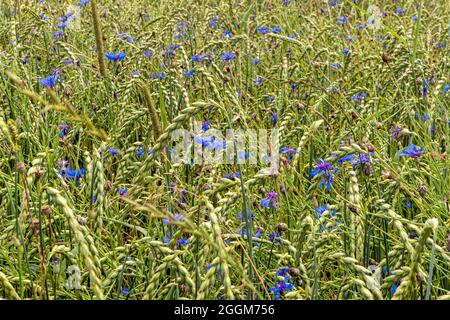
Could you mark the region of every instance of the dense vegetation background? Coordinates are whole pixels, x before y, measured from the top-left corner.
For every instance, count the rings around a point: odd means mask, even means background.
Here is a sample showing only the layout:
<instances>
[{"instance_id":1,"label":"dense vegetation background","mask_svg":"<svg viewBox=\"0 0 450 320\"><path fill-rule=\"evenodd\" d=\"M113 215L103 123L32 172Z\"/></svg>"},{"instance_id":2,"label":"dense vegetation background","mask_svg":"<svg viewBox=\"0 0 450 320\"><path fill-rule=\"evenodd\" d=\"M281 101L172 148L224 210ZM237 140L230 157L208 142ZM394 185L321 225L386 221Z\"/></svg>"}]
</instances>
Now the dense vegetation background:
<instances>
[{"instance_id":1,"label":"dense vegetation background","mask_svg":"<svg viewBox=\"0 0 450 320\"><path fill-rule=\"evenodd\" d=\"M450 299L450 180L449 175L450 7L446 1L280 1L197 1L5 0L0 5L0 298L16 299ZM223 142L208 133L213 129L278 129L281 145L260 156L280 155L278 172L266 173L264 164L176 164L170 159L174 144L170 135L181 127L190 131L195 142L207 149L223 147ZM194 131L194 123L201 122L202 130ZM250 156L247 148L239 157Z\"/></svg>"}]
</instances>

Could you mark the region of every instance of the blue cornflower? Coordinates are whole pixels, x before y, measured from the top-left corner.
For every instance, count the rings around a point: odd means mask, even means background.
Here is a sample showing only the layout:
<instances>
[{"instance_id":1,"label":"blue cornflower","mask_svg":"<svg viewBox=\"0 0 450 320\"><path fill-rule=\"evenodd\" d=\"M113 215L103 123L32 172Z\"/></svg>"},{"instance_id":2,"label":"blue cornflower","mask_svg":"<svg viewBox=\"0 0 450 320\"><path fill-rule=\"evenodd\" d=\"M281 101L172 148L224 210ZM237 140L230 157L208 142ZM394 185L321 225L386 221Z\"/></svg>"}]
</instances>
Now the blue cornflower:
<instances>
[{"instance_id":1,"label":"blue cornflower","mask_svg":"<svg viewBox=\"0 0 450 320\"><path fill-rule=\"evenodd\" d=\"M288 154L288 160L292 160L294 153L295 155L297 151L294 149L286 147L281 147L280 150L281 154Z\"/></svg>"},{"instance_id":2,"label":"blue cornflower","mask_svg":"<svg viewBox=\"0 0 450 320\"><path fill-rule=\"evenodd\" d=\"M167 218L163 218L162 221L165 225L169 225L172 224L170 223L175 221L182 222L183 220L183 215L181 213L177 213L179 214L176 214L174 218L175 218L175 220L171 220Z\"/></svg>"},{"instance_id":3,"label":"blue cornflower","mask_svg":"<svg viewBox=\"0 0 450 320\"><path fill-rule=\"evenodd\" d=\"M57 78L54 74L51 75L46 78L42 79L39 80L39 81L41 85L47 88L53 88L55 86Z\"/></svg>"},{"instance_id":4,"label":"blue cornflower","mask_svg":"<svg viewBox=\"0 0 450 320\"><path fill-rule=\"evenodd\" d=\"M180 203L185 204L187 203L187 192L184 188L183 190L182 188L181 195Z\"/></svg>"},{"instance_id":5,"label":"blue cornflower","mask_svg":"<svg viewBox=\"0 0 450 320\"><path fill-rule=\"evenodd\" d=\"M357 103L358 104L360 104L362 100L364 100L366 96L366 93L364 92L358 92L350 98L350 100Z\"/></svg>"},{"instance_id":6,"label":"blue cornflower","mask_svg":"<svg viewBox=\"0 0 450 320\"><path fill-rule=\"evenodd\" d=\"M338 63L331 63L330 66L334 68L341 68L341 65Z\"/></svg>"},{"instance_id":7,"label":"blue cornflower","mask_svg":"<svg viewBox=\"0 0 450 320\"><path fill-rule=\"evenodd\" d=\"M126 296L130 291L131 290L127 287L125 288L124 288L122 292L122 296ZM89 1L91 0L87 0Z\"/></svg>"},{"instance_id":8,"label":"blue cornflower","mask_svg":"<svg viewBox=\"0 0 450 320\"><path fill-rule=\"evenodd\" d=\"M339 90L339 88L338 87L334 87L334 86L329 89L329 90L334 93L334 92L338 92Z\"/></svg>"},{"instance_id":9,"label":"blue cornflower","mask_svg":"<svg viewBox=\"0 0 450 320\"><path fill-rule=\"evenodd\" d=\"M327 205L325 204L321 206L316 208L316 213L314 217L317 219L327 210Z\"/></svg>"},{"instance_id":10,"label":"blue cornflower","mask_svg":"<svg viewBox=\"0 0 450 320\"><path fill-rule=\"evenodd\" d=\"M396 8L395 10L395 14L396 13L400 15L404 15L406 12L406 10L400 8Z\"/></svg>"},{"instance_id":11,"label":"blue cornflower","mask_svg":"<svg viewBox=\"0 0 450 320\"><path fill-rule=\"evenodd\" d=\"M268 236L271 241L274 242L275 239L279 245L281 243L280 238L281 238L281 234L274 232L273 232L268 235L270 236Z\"/></svg>"},{"instance_id":12,"label":"blue cornflower","mask_svg":"<svg viewBox=\"0 0 450 320\"><path fill-rule=\"evenodd\" d=\"M342 25L348 21L348 20L345 16L341 15L342 16L339 16L337 23L338 25Z\"/></svg>"},{"instance_id":13,"label":"blue cornflower","mask_svg":"<svg viewBox=\"0 0 450 320\"><path fill-rule=\"evenodd\" d=\"M273 125L275 125L277 122L278 117L278 113L276 112L272 114L270 119Z\"/></svg>"},{"instance_id":14,"label":"blue cornflower","mask_svg":"<svg viewBox=\"0 0 450 320\"><path fill-rule=\"evenodd\" d=\"M205 133L211 126L211 123L209 121L205 120L202 124L202 129Z\"/></svg>"},{"instance_id":15,"label":"blue cornflower","mask_svg":"<svg viewBox=\"0 0 450 320\"><path fill-rule=\"evenodd\" d=\"M129 78L138 77L139 77L139 76L141 73L141 71L137 70L135 71L134 71L130 74Z\"/></svg>"},{"instance_id":16,"label":"blue cornflower","mask_svg":"<svg viewBox=\"0 0 450 320\"><path fill-rule=\"evenodd\" d=\"M257 232L252 236L255 238L256 238L260 239L261 237L261 229L259 228L258 227ZM261 244L259 243L255 244L258 246Z\"/></svg>"},{"instance_id":17,"label":"blue cornflower","mask_svg":"<svg viewBox=\"0 0 450 320\"><path fill-rule=\"evenodd\" d=\"M120 188L119 190L119 194L120 196L124 196L127 192L127 189L125 188Z\"/></svg>"},{"instance_id":18,"label":"blue cornflower","mask_svg":"<svg viewBox=\"0 0 450 320\"><path fill-rule=\"evenodd\" d=\"M443 92L444 90L444 94L447 94L450 90L450 84L446 84L444 87Z\"/></svg>"},{"instance_id":19,"label":"blue cornflower","mask_svg":"<svg viewBox=\"0 0 450 320\"><path fill-rule=\"evenodd\" d=\"M59 24L56 26L60 29L64 30L68 25L65 23L61 23L63 24Z\"/></svg>"},{"instance_id":20,"label":"blue cornflower","mask_svg":"<svg viewBox=\"0 0 450 320\"><path fill-rule=\"evenodd\" d=\"M293 82L290 83L291 91L294 92L296 90L297 86L298 85Z\"/></svg>"},{"instance_id":21,"label":"blue cornflower","mask_svg":"<svg viewBox=\"0 0 450 320\"><path fill-rule=\"evenodd\" d=\"M143 155L144 151L144 147L142 146L140 146L136 152L136 156L139 157L141 157Z\"/></svg>"},{"instance_id":22,"label":"blue cornflower","mask_svg":"<svg viewBox=\"0 0 450 320\"><path fill-rule=\"evenodd\" d=\"M61 124L59 127L60 131L60 136L59 134L60 138L61 138L68 134L70 126L66 124Z\"/></svg>"},{"instance_id":23,"label":"blue cornflower","mask_svg":"<svg viewBox=\"0 0 450 320\"><path fill-rule=\"evenodd\" d=\"M182 21L177 23L178 29L177 27L177 32L174 37L178 39L187 37L187 35L185 31L186 30L185 27L186 26L185 22Z\"/></svg>"},{"instance_id":24,"label":"blue cornflower","mask_svg":"<svg viewBox=\"0 0 450 320\"><path fill-rule=\"evenodd\" d=\"M316 219L320 218L320 217L327 209L327 204L323 204L323 205L318 207L315 209L316 213L314 216ZM332 217L336 216L336 210L333 210L331 214Z\"/></svg>"},{"instance_id":25,"label":"blue cornflower","mask_svg":"<svg viewBox=\"0 0 450 320\"><path fill-rule=\"evenodd\" d=\"M400 139L402 136L402 134L403 128L396 127L392 127L389 132L390 132L391 135L390 138L391 141L395 139L400 140Z\"/></svg>"},{"instance_id":26,"label":"blue cornflower","mask_svg":"<svg viewBox=\"0 0 450 320\"><path fill-rule=\"evenodd\" d=\"M169 185L170 189L169 187L170 193L174 193L175 189L174 189L176 186L176 182L171 182Z\"/></svg>"},{"instance_id":27,"label":"blue cornflower","mask_svg":"<svg viewBox=\"0 0 450 320\"><path fill-rule=\"evenodd\" d=\"M421 115L420 116L420 120L421 118L422 122L425 122L430 119L429 115L427 114L423 114ZM416 111L416 116L415 114L416 119L419 119L419 114Z\"/></svg>"},{"instance_id":28,"label":"blue cornflower","mask_svg":"<svg viewBox=\"0 0 450 320\"><path fill-rule=\"evenodd\" d=\"M284 279L284 281L280 281L276 284L273 286L269 288L269 292L273 292L273 298L274 300L278 300L281 299L281 296L284 292L289 291L293 289L293 282L289 282L290 278L290 276L286 276Z\"/></svg>"},{"instance_id":29,"label":"blue cornflower","mask_svg":"<svg viewBox=\"0 0 450 320\"><path fill-rule=\"evenodd\" d=\"M406 208L411 208L412 206L411 202L406 202L405 204Z\"/></svg>"},{"instance_id":30,"label":"blue cornflower","mask_svg":"<svg viewBox=\"0 0 450 320\"><path fill-rule=\"evenodd\" d=\"M267 208L272 208L277 209L278 201L278 196L276 192L275 191L271 191L266 193L266 197L261 200L260 201L259 203L262 207Z\"/></svg>"},{"instance_id":31,"label":"blue cornflower","mask_svg":"<svg viewBox=\"0 0 450 320\"><path fill-rule=\"evenodd\" d=\"M279 269L279 271L277 271L277 276L283 277L284 276L289 273L289 269L288 267L284 267L284 268Z\"/></svg>"},{"instance_id":32,"label":"blue cornflower","mask_svg":"<svg viewBox=\"0 0 450 320\"><path fill-rule=\"evenodd\" d=\"M400 280L394 284L391 288L391 292L393 296L394 295L397 289L401 283L401 280Z\"/></svg>"},{"instance_id":33,"label":"blue cornflower","mask_svg":"<svg viewBox=\"0 0 450 320\"><path fill-rule=\"evenodd\" d=\"M364 153L360 153L358 156L354 154L347 155L339 159L338 162L339 165L342 165L343 162L352 161L352 167L355 169L360 166L360 164L366 163L370 163L370 157L368 156L374 156L374 152L370 152L369 155L368 155Z\"/></svg>"},{"instance_id":34,"label":"blue cornflower","mask_svg":"<svg viewBox=\"0 0 450 320\"><path fill-rule=\"evenodd\" d=\"M217 150L226 149L226 142L213 136L211 136L209 141L207 142L205 146L208 150L212 151Z\"/></svg>"},{"instance_id":35,"label":"blue cornflower","mask_svg":"<svg viewBox=\"0 0 450 320\"><path fill-rule=\"evenodd\" d=\"M176 244L177 247L181 247L183 245L187 245L189 242L189 240L185 238L181 238L183 239L179 239Z\"/></svg>"},{"instance_id":36,"label":"blue cornflower","mask_svg":"<svg viewBox=\"0 0 450 320\"><path fill-rule=\"evenodd\" d=\"M265 35L266 34L270 31L269 30L267 27L263 26L259 27L257 27L256 30Z\"/></svg>"},{"instance_id":37,"label":"blue cornflower","mask_svg":"<svg viewBox=\"0 0 450 320\"><path fill-rule=\"evenodd\" d=\"M206 58L206 55L195 55L191 57L191 60L194 62L200 62Z\"/></svg>"},{"instance_id":38,"label":"blue cornflower","mask_svg":"<svg viewBox=\"0 0 450 320\"><path fill-rule=\"evenodd\" d=\"M214 28L218 27L217 26L218 21L218 17L214 16L213 16L211 21L209 25Z\"/></svg>"},{"instance_id":39,"label":"blue cornflower","mask_svg":"<svg viewBox=\"0 0 450 320\"><path fill-rule=\"evenodd\" d=\"M348 161L352 161L355 157L356 159L356 155L354 154L349 154L351 155L347 155L339 159L338 162L339 165L342 165L342 163Z\"/></svg>"},{"instance_id":40,"label":"blue cornflower","mask_svg":"<svg viewBox=\"0 0 450 320\"><path fill-rule=\"evenodd\" d=\"M262 60L260 59L254 59L252 62L252 64L256 65L262 62Z\"/></svg>"},{"instance_id":41,"label":"blue cornflower","mask_svg":"<svg viewBox=\"0 0 450 320\"><path fill-rule=\"evenodd\" d=\"M124 52L120 52L122 53L113 54L115 53L107 53L105 54L106 58L110 61L116 62L119 61L123 61L126 57L126 53Z\"/></svg>"},{"instance_id":42,"label":"blue cornflower","mask_svg":"<svg viewBox=\"0 0 450 320\"><path fill-rule=\"evenodd\" d=\"M411 17L414 22L418 21L418 16L416 15L414 15Z\"/></svg>"},{"instance_id":43,"label":"blue cornflower","mask_svg":"<svg viewBox=\"0 0 450 320\"><path fill-rule=\"evenodd\" d=\"M354 40L352 36L346 36L346 40L350 42L354 42L352 41Z\"/></svg>"},{"instance_id":44,"label":"blue cornflower","mask_svg":"<svg viewBox=\"0 0 450 320\"><path fill-rule=\"evenodd\" d=\"M231 52L227 53L221 55L221 59L224 61L228 61L234 59L236 57L235 53Z\"/></svg>"},{"instance_id":45,"label":"blue cornflower","mask_svg":"<svg viewBox=\"0 0 450 320\"><path fill-rule=\"evenodd\" d=\"M262 77L258 76L257 76L255 80L255 83L259 85L260 84L264 81Z\"/></svg>"},{"instance_id":46,"label":"blue cornflower","mask_svg":"<svg viewBox=\"0 0 450 320\"><path fill-rule=\"evenodd\" d=\"M352 166L354 169L358 168L361 164L370 163L370 157L375 155L374 154L373 152L369 152L369 155L368 155L364 153L360 153L358 157L352 162Z\"/></svg>"},{"instance_id":47,"label":"blue cornflower","mask_svg":"<svg viewBox=\"0 0 450 320\"><path fill-rule=\"evenodd\" d=\"M119 151L117 149L113 148L109 148L108 151L110 154L116 156L114 155L119 155Z\"/></svg>"},{"instance_id":48,"label":"blue cornflower","mask_svg":"<svg viewBox=\"0 0 450 320\"><path fill-rule=\"evenodd\" d=\"M64 178L73 179L77 180L83 176L86 172L87 171L83 168L77 169L73 169L69 167L68 167L63 170L62 170L58 173Z\"/></svg>"},{"instance_id":49,"label":"blue cornflower","mask_svg":"<svg viewBox=\"0 0 450 320\"><path fill-rule=\"evenodd\" d=\"M206 137L199 136L195 135L194 138L194 142L200 145L202 145L202 147L208 147L212 141L213 137L212 136Z\"/></svg>"},{"instance_id":50,"label":"blue cornflower","mask_svg":"<svg viewBox=\"0 0 450 320\"><path fill-rule=\"evenodd\" d=\"M337 1L330 1L328 2L329 6L331 6L333 7L339 4L339 2Z\"/></svg>"},{"instance_id":51,"label":"blue cornflower","mask_svg":"<svg viewBox=\"0 0 450 320\"><path fill-rule=\"evenodd\" d=\"M137 37L136 36L132 37L131 36L127 36L126 41L128 43L135 43L137 41Z\"/></svg>"},{"instance_id":52,"label":"blue cornflower","mask_svg":"<svg viewBox=\"0 0 450 320\"><path fill-rule=\"evenodd\" d=\"M143 51L145 52L143 53L146 58L149 58L153 56L154 54L155 53L151 50L145 50L147 51Z\"/></svg>"},{"instance_id":53,"label":"blue cornflower","mask_svg":"<svg viewBox=\"0 0 450 320\"><path fill-rule=\"evenodd\" d=\"M414 158L418 158L422 156L424 151L423 152L423 147L419 147L411 143L408 147L404 148L399 154L399 156L406 156Z\"/></svg>"},{"instance_id":54,"label":"blue cornflower","mask_svg":"<svg viewBox=\"0 0 450 320\"><path fill-rule=\"evenodd\" d=\"M422 83L422 95L425 99L428 95L428 88L429 80L424 80Z\"/></svg>"},{"instance_id":55,"label":"blue cornflower","mask_svg":"<svg viewBox=\"0 0 450 320\"><path fill-rule=\"evenodd\" d=\"M189 71L185 71L184 70L183 75L188 78L192 78L194 76L195 72L193 69Z\"/></svg>"},{"instance_id":56,"label":"blue cornflower","mask_svg":"<svg viewBox=\"0 0 450 320\"><path fill-rule=\"evenodd\" d=\"M245 160L249 158L251 154L250 153L249 151L239 151L237 155L238 159L245 159Z\"/></svg>"},{"instance_id":57,"label":"blue cornflower","mask_svg":"<svg viewBox=\"0 0 450 320\"><path fill-rule=\"evenodd\" d=\"M62 17L58 19L60 21L58 22L65 23L69 21L69 20L73 15L73 13L71 12L69 12Z\"/></svg>"},{"instance_id":58,"label":"blue cornflower","mask_svg":"<svg viewBox=\"0 0 450 320\"><path fill-rule=\"evenodd\" d=\"M281 27L277 26L275 27L273 27L272 30L273 33L278 34L282 32L282 31Z\"/></svg>"},{"instance_id":59,"label":"blue cornflower","mask_svg":"<svg viewBox=\"0 0 450 320\"><path fill-rule=\"evenodd\" d=\"M83 7L90 3L92 1L90 0L80 0L79 2L79 6L82 7Z\"/></svg>"},{"instance_id":60,"label":"blue cornflower","mask_svg":"<svg viewBox=\"0 0 450 320\"><path fill-rule=\"evenodd\" d=\"M362 25L357 25L356 28L357 30L361 30L366 29L366 25L364 24Z\"/></svg>"},{"instance_id":61,"label":"blue cornflower","mask_svg":"<svg viewBox=\"0 0 450 320\"><path fill-rule=\"evenodd\" d=\"M339 173L341 172L328 162L325 162L323 159L319 158L315 169L310 172L311 177L313 178L319 174L323 177L320 183L320 187L324 186L325 185L327 190L331 190L331 185L334 181L333 172L335 173Z\"/></svg>"},{"instance_id":62,"label":"blue cornflower","mask_svg":"<svg viewBox=\"0 0 450 320\"><path fill-rule=\"evenodd\" d=\"M246 236L247 236L248 232L247 229L242 229L244 230L240 230L235 233L238 234L243 237ZM260 238L261 234L259 227L256 233L251 236L253 237Z\"/></svg>"},{"instance_id":63,"label":"blue cornflower","mask_svg":"<svg viewBox=\"0 0 450 320\"><path fill-rule=\"evenodd\" d=\"M225 174L224 177L225 178L230 180L234 180L236 178L240 179L238 178L240 178L240 174L237 172L236 171L233 175L229 174Z\"/></svg>"},{"instance_id":64,"label":"blue cornflower","mask_svg":"<svg viewBox=\"0 0 450 320\"><path fill-rule=\"evenodd\" d=\"M170 231L166 233L168 234L167 235L163 237L163 243L167 244L168 243L170 242L172 235Z\"/></svg>"},{"instance_id":65,"label":"blue cornflower","mask_svg":"<svg viewBox=\"0 0 450 320\"><path fill-rule=\"evenodd\" d=\"M227 30L228 31L224 31L223 34L225 37L232 37L233 35L233 33L231 31Z\"/></svg>"},{"instance_id":66,"label":"blue cornflower","mask_svg":"<svg viewBox=\"0 0 450 320\"><path fill-rule=\"evenodd\" d=\"M150 78L157 80L163 80L165 77L165 75L161 73L162 74L158 74L153 72L150 74Z\"/></svg>"},{"instance_id":67,"label":"blue cornflower","mask_svg":"<svg viewBox=\"0 0 450 320\"><path fill-rule=\"evenodd\" d=\"M351 52L350 51L349 49L345 49L341 50L341 53L345 55L347 55Z\"/></svg>"}]
</instances>

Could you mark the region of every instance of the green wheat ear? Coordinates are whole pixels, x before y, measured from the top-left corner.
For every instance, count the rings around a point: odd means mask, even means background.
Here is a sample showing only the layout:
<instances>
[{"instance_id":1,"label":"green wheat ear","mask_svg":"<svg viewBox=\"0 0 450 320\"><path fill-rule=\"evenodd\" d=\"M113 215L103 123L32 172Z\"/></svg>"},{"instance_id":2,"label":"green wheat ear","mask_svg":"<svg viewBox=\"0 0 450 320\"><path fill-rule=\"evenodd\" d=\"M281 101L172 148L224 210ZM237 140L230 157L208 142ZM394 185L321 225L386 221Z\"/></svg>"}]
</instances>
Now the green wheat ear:
<instances>
[{"instance_id":1,"label":"green wheat ear","mask_svg":"<svg viewBox=\"0 0 450 320\"><path fill-rule=\"evenodd\" d=\"M0 271L0 283L3 288L5 291L7 297L13 300L20 300L20 298L13 286L10 282L7 277L4 273Z\"/></svg>"},{"instance_id":2,"label":"green wheat ear","mask_svg":"<svg viewBox=\"0 0 450 320\"><path fill-rule=\"evenodd\" d=\"M99 16L97 9L97 2L96 0L92 0L91 4L92 16L93 23L96 42L97 51L99 67L100 73L102 77L106 77L107 73L107 70L105 60L105 54L103 41L103 37L101 28L101 24Z\"/></svg>"},{"instance_id":3,"label":"green wheat ear","mask_svg":"<svg viewBox=\"0 0 450 320\"><path fill-rule=\"evenodd\" d=\"M149 111L152 124L152 126L154 137L154 141L157 141L161 134L161 129L158 117L158 114L156 110L155 105L150 93L149 89L144 85L140 85L142 91Z\"/></svg>"}]
</instances>

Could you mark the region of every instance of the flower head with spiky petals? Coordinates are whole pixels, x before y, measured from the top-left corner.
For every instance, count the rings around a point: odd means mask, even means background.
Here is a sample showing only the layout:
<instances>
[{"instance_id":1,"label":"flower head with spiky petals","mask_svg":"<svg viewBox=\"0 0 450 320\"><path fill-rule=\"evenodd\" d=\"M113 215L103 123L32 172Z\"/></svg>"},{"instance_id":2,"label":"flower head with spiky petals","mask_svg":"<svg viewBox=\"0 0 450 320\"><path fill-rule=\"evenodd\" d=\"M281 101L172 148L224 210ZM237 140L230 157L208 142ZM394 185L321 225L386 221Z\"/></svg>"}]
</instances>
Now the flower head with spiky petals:
<instances>
[{"instance_id":1,"label":"flower head with spiky petals","mask_svg":"<svg viewBox=\"0 0 450 320\"><path fill-rule=\"evenodd\" d=\"M411 143L408 147L404 148L399 154L399 156L406 156L414 158L418 158L422 157L424 151L423 147L419 147Z\"/></svg>"},{"instance_id":2,"label":"flower head with spiky petals","mask_svg":"<svg viewBox=\"0 0 450 320\"><path fill-rule=\"evenodd\" d=\"M310 174L312 178L316 177L317 175L321 175L322 179L320 183L320 187L325 186L326 186L327 191L331 189L331 185L334 181L333 173L340 173L340 171L334 167L331 163L327 162L326 163L323 159L319 158L315 169L310 172Z\"/></svg>"}]
</instances>

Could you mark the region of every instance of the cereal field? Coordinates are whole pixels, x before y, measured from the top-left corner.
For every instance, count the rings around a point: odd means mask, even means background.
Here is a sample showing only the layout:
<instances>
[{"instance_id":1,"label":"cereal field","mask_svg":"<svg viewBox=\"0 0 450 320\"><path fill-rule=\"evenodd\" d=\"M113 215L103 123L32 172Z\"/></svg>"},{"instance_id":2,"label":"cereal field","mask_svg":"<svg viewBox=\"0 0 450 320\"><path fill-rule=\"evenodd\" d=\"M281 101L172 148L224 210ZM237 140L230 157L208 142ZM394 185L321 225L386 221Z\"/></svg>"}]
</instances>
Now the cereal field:
<instances>
[{"instance_id":1,"label":"cereal field","mask_svg":"<svg viewBox=\"0 0 450 320\"><path fill-rule=\"evenodd\" d=\"M168 299L211 300L228 299L251 300L450 300L450 4L446 1L206 0L1 0L0 13L0 299L47 300L163 300Z\"/></svg>"}]
</instances>

